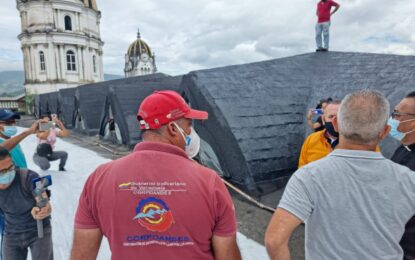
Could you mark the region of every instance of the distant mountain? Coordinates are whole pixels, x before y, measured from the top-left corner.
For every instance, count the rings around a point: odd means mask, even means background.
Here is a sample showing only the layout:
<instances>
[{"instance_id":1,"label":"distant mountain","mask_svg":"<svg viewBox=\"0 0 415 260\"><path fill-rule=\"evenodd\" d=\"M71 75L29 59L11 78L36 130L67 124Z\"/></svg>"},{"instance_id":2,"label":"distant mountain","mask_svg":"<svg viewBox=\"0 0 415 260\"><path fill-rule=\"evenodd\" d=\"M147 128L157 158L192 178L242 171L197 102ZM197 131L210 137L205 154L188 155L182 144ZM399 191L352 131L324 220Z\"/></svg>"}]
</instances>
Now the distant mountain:
<instances>
[{"instance_id":1,"label":"distant mountain","mask_svg":"<svg viewBox=\"0 0 415 260\"><path fill-rule=\"evenodd\" d=\"M3 71L1 72L0 73L0 96L16 96L24 92L24 72L22 71Z\"/></svg>"},{"instance_id":2,"label":"distant mountain","mask_svg":"<svg viewBox=\"0 0 415 260\"><path fill-rule=\"evenodd\" d=\"M16 96L24 92L24 72L22 71L1 71L0 74L0 96L9 96L11 97ZM122 78L125 76L110 74L104 74L104 79L105 81Z\"/></svg>"},{"instance_id":3,"label":"distant mountain","mask_svg":"<svg viewBox=\"0 0 415 260\"><path fill-rule=\"evenodd\" d=\"M124 76L111 74L104 74L104 79L105 81L117 79L124 78Z\"/></svg>"}]
</instances>

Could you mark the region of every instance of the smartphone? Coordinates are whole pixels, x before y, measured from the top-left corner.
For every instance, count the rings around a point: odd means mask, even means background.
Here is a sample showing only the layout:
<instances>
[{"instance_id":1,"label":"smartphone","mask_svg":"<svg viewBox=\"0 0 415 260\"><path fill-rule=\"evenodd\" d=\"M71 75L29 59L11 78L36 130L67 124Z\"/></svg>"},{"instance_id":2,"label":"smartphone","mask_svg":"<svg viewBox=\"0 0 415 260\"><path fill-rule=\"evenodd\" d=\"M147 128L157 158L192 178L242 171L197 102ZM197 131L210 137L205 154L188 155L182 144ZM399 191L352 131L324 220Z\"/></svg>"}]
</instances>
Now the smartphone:
<instances>
[{"instance_id":1,"label":"smartphone","mask_svg":"<svg viewBox=\"0 0 415 260\"><path fill-rule=\"evenodd\" d=\"M39 131L41 131L41 132L50 130L54 126L53 122L40 122L39 125Z\"/></svg>"},{"instance_id":2,"label":"smartphone","mask_svg":"<svg viewBox=\"0 0 415 260\"><path fill-rule=\"evenodd\" d=\"M319 115L323 115L323 109L312 109L312 114Z\"/></svg>"}]
</instances>

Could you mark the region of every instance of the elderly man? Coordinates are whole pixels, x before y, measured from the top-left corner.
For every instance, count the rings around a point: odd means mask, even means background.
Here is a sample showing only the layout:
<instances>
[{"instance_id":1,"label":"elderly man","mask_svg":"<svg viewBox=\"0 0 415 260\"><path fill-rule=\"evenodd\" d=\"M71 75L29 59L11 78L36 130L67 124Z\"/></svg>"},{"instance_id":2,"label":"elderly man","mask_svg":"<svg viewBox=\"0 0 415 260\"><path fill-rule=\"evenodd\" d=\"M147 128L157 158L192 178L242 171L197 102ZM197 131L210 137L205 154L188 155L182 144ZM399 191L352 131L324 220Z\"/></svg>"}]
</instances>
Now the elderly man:
<instances>
[{"instance_id":1,"label":"elderly man","mask_svg":"<svg viewBox=\"0 0 415 260\"><path fill-rule=\"evenodd\" d=\"M332 101L325 107L322 122L325 128L326 129L310 134L304 142L302 147L300 156L298 166L301 167L309 163L320 159L328 155L337 146L339 137L338 133L334 128L332 122L336 116L340 105L340 101Z\"/></svg>"},{"instance_id":2,"label":"elderly man","mask_svg":"<svg viewBox=\"0 0 415 260\"><path fill-rule=\"evenodd\" d=\"M294 229L302 222L306 224L306 259L363 259L367 260L392 259L402 259L403 255L399 242L403 234L405 225L415 213L415 175L409 169L384 158L381 153L375 152L378 143L388 135L390 128L387 124L389 116L389 104L383 95L376 91L362 90L348 95L341 103L338 115L332 122L340 135L340 142L336 150L326 157L301 168L290 179L283 196L266 232L265 242L271 259L290 259L288 241Z\"/></svg>"},{"instance_id":3,"label":"elderly man","mask_svg":"<svg viewBox=\"0 0 415 260\"><path fill-rule=\"evenodd\" d=\"M191 109L177 92L169 91L158 91L149 96L141 103L137 117L142 131L143 142L137 145L133 153L125 157L101 166L90 176L85 185L76 215L74 239L71 260L87 260L96 258L103 234L107 237L111 247L112 259L210 259L237 260L241 259L236 240L236 220L233 203L222 181L215 172L198 164L190 159L195 148L196 132L192 126L192 119L205 120L209 116L206 112Z\"/></svg>"},{"instance_id":4,"label":"elderly man","mask_svg":"<svg viewBox=\"0 0 415 260\"><path fill-rule=\"evenodd\" d=\"M413 171L415 171L415 91L408 94L395 108L389 121L389 125L391 126L391 130L390 135L397 140L401 142L402 145L396 150L391 160L395 162L408 167ZM407 224L405 228L405 232L400 243L404 251L405 259L411 260L415 259L415 215Z\"/></svg>"}]
</instances>

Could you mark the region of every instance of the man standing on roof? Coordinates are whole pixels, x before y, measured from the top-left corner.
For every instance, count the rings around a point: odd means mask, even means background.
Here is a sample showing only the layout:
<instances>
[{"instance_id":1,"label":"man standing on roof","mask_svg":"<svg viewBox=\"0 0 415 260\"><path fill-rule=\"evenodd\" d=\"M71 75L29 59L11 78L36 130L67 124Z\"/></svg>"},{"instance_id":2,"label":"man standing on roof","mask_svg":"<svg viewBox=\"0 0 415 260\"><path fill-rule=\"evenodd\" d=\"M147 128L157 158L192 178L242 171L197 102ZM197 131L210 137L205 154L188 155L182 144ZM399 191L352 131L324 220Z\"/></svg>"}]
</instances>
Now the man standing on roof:
<instances>
[{"instance_id":1,"label":"man standing on roof","mask_svg":"<svg viewBox=\"0 0 415 260\"><path fill-rule=\"evenodd\" d=\"M316 14L318 17L318 22L316 26L316 36L317 52L322 51L329 51L329 29L331 24L330 19L333 14L338 11L341 5L332 0L321 0L317 6L317 10ZM335 9L331 12L333 6ZM323 44L324 41L324 46Z\"/></svg>"},{"instance_id":2,"label":"man standing on roof","mask_svg":"<svg viewBox=\"0 0 415 260\"><path fill-rule=\"evenodd\" d=\"M96 169L88 179L81 195L75 219L74 241L71 256L71 260L96 259L103 235L107 236L112 252L112 259L209 259L240 260L241 256L236 242L237 227L234 206L230 196L222 181L215 172L189 159L193 152L196 133L192 126L192 120L204 120L208 118L207 112L191 109L180 95L173 91L159 91L150 95L141 103L137 117L142 131L143 142L138 144L130 155L103 165Z\"/></svg>"}]
</instances>

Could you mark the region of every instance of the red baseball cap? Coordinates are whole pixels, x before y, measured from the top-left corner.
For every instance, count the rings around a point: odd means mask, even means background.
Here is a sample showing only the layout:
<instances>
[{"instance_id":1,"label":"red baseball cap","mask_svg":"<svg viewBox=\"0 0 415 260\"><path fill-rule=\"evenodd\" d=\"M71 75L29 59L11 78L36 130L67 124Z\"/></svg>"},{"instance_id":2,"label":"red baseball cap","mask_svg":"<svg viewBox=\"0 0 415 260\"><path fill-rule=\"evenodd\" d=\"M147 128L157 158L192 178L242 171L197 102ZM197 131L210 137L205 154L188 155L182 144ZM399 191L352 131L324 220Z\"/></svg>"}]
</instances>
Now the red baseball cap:
<instances>
[{"instance_id":1,"label":"red baseball cap","mask_svg":"<svg viewBox=\"0 0 415 260\"><path fill-rule=\"evenodd\" d=\"M156 91L144 99L139 108L137 116L141 129L159 129L163 125L181 118L204 120L208 119L208 112L191 109L182 97L175 91L166 90L164 91Z\"/></svg>"}]
</instances>

